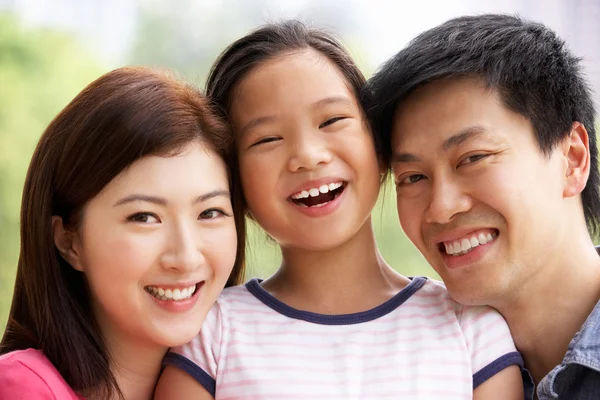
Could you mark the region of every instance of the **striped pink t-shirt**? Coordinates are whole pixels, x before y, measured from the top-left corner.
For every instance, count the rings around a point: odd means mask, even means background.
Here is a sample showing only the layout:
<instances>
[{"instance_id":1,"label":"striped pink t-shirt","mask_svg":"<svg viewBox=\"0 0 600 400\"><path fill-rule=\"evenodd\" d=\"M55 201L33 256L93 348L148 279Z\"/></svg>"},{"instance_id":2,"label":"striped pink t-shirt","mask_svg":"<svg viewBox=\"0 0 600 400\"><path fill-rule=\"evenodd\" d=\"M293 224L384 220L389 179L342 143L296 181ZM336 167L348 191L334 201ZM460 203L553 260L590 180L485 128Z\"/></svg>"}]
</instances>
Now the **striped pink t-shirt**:
<instances>
[{"instance_id":1,"label":"striped pink t-shirt","mask_svg":"<svg viewBox=\"0 0 600 400\"><path fill-rule=\"evenodd\" d=\"M474 388L508 366L523 364L522 358L516 350L507 325L501 315L491 308L462 306L451 299L442 283L418 277L391 299L370 311L345 315L323 315L297 310L279 301L262 288L259 280L251 280L246 285L226 289L208 315L198 336L185 346L173 349L165 358L164 363L182 368L199 382L217 399L393 399L471 399Z\"/></svg>"}]
</instances>

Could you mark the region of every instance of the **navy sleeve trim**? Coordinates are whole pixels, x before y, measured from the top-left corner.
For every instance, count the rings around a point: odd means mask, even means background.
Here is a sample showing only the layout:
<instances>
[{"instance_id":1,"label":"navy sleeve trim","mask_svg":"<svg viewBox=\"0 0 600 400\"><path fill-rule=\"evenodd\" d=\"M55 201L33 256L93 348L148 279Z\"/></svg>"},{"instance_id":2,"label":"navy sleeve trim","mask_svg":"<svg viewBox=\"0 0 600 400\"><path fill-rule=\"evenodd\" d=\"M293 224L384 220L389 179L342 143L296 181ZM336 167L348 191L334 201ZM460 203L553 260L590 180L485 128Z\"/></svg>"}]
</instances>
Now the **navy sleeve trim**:
<instances>
[{"instance_id":1,"label":"navy sleeve trim","mask_svg":"<svg viewBox=\"0 0 600 400\"><path fill-rule=\"evenodd\" d=\"M517 365L522 368L524 364L521 354L518 352L512 352L504 355L495 360L483 368L473 375L473 390L493 376L502 370L512 365Z\"/></svg>"},{"instance_id":2,"label":"navy sleeve trim","mask_svg":"<svg viewBox=\"0 0 600 400\"><path fill-rule=\"evenodd\" d=\"M216 391L216 381L206 372L196 364L187 358L179 354L170 352L166 354L163 360L163 365L170 365L175 366L183 370L191 376L207 390L214 398Z\"/></svg>"}]
</instances>

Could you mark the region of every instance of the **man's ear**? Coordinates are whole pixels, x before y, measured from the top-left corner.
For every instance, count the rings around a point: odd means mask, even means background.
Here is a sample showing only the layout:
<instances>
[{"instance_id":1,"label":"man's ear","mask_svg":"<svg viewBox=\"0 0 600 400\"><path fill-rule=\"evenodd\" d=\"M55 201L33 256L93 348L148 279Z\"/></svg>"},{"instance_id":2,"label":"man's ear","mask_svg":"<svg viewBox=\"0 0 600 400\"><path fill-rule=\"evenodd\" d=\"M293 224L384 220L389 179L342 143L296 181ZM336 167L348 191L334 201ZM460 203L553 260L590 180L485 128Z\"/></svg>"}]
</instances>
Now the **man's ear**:
<instances>
[{"instance_id":1,"label":"man's ear","mask_svg":"<svg viewBox=\"0 0 600 400\"><path fill-rule=\"evenodd\" d=\"M585 187L590 173L590 162L589 137L586 129L581 123L575 122L572 126L570 133L564 140L561 146L566 165L565 172L563 196L568 197L576 196L581 193Z\"/></svg>"},{"instance_id":2,"label":"man's ear","mask_svg":"<svg viewBox=\"0 0 600 400\"><path fill-rule=\"evenodd\" d=\"M52 230L53 240L55 245L63 259L69 263L76 270L83 272L83 265L81 261L81 245L79 236L77 232L69 229L64 226L62 218L58 216L52 216Z\"/></svg>"}]
</instances>

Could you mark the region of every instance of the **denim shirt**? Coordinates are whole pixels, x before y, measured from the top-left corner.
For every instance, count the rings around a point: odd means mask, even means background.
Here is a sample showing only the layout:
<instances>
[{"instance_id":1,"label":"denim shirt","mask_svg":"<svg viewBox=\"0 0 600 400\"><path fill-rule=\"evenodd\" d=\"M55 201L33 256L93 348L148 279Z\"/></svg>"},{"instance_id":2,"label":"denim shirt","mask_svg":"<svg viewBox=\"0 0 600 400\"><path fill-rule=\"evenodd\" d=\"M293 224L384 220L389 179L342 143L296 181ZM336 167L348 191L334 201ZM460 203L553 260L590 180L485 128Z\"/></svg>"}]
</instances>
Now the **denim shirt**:
<instances>
[{"instance_id":1,"label":"denim shirt","mask_svg":"<svg viewBox=\"0 0 600 400\"><path fill-rule=\"evenodd\" d=\"M600 301L595 307L582 327L569 344L568 350L561 364L557 366L541 380L537 388L538 400L545 400L561 399L568 400L600 400ZM525 400L533 400L534 384L530 374L524 369L522 374L525 390Z\"/></svg>"}]
</instances>

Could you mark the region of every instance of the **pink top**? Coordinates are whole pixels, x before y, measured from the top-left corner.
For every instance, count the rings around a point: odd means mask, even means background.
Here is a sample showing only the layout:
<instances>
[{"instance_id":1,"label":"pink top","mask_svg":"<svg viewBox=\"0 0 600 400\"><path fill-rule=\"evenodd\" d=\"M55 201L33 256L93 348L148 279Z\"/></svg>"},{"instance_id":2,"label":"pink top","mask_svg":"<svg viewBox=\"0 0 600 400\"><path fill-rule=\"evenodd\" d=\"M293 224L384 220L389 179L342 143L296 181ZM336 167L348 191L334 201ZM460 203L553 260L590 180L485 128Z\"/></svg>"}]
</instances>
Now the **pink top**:
<instances>
[{"instance_id":1,"label":"pink top","mask_svg":"<svg viewBox=\"0 0 600 400\"><path fill-rule=\"evenodd\" d=\"M0 356L0 400L35 400L42 399L47 400L83 400L70 387L53 365L40 350L32 349L11 352Z\"/></svg>"}]
</instances>

